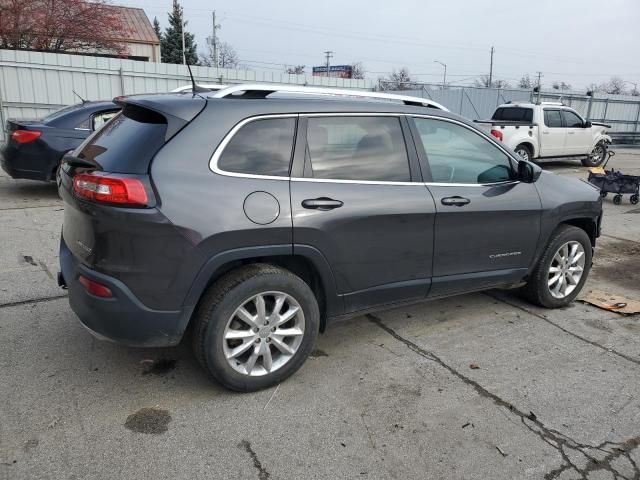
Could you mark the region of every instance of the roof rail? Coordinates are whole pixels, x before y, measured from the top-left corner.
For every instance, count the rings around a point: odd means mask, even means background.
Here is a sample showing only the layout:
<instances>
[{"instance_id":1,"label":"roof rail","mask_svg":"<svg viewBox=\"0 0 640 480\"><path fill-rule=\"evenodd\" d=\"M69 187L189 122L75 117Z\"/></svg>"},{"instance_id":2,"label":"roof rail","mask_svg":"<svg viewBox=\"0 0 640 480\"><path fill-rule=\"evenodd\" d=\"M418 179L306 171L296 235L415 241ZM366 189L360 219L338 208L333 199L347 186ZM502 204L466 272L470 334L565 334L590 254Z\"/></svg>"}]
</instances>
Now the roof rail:
<instances>
[{"instance_id":1,"label":"roof rail","mask_svg":"<svg viewBox=\"0 0 640 480\"><path fill-rule=\"evenodd\" d=\"M232 95L238 92L246 92L242 95L246 98L264 98L269 95L277 92L316 95L341 96L359 98L368 98L402 102L406 105L421 106L439 109L445 111L449 111L446 107L436 102L424 98L376 92L335 88L311 87L296 85L272 84L240 84L231 86L221 90L210 96L214 98L224 98Z\"/></svg>"}]
</instances>

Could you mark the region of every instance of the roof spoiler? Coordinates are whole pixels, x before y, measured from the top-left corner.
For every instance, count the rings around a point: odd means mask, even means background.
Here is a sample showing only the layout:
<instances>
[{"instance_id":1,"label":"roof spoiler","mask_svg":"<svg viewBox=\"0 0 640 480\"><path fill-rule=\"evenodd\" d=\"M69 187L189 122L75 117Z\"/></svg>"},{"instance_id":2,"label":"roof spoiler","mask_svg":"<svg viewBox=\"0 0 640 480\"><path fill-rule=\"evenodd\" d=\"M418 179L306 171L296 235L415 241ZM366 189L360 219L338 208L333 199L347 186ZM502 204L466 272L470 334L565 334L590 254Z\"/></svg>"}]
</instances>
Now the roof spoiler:
<instances>
[{"instance_id":1,"label":"roof spoiler","mask_svg":"<svg viewBox=\"0 0 640 480\"><path fill-rule=\"evenodd\" d=\"M146 109L161 115L167 120L167 131L165 137L166 142L185 126L193 120L206 106L206 100L200 96L187 96L176 94L146 94L144 95L121 96L113 98L113 102L125 108L131 106L141 109Z\"/></svg>"}]
</instances>

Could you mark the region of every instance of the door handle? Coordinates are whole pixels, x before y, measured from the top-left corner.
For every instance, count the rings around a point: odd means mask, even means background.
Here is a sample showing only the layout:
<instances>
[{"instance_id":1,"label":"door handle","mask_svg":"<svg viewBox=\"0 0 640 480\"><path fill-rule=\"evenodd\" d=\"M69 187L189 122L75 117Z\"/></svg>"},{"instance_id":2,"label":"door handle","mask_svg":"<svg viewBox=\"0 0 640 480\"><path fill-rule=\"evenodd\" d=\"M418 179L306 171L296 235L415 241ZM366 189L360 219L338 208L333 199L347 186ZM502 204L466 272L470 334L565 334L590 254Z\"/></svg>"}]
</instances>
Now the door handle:
<instances>
[{"instance_id":1,"label":"door handle","mask_svg":"<svg viewBox=\"0 0 640 480\"><path fill-rule=\"evenodd\" d=\"M301 202L302 207L308 209L315 209L325 211L331 210L343 206L343 202L339 200L335 200L330 198L324 197L313 199L306 199Z\"/></svg>"},{"instance_id":2,"label":"door handle","mask_svg":"<svg viewBox=\"0 0 640 480\"><path fill-rule=\"evenodd\" d=\"M440 202L444 205L451 206L456 206L461 207L470 203L470 200L466 198L458 196L453 196L455 197L450 197L442 198Z\"/></svg>"},{"instance_id":3,"label":"door handle","mask_svg":"<svg viewBox=\"0 0 640 480\"><path fill-rule=\"evenodd\" d=\"M572 135L576 133L574 131L570 131L566 133L570 135Z\"/></svg>"}]
</instances>

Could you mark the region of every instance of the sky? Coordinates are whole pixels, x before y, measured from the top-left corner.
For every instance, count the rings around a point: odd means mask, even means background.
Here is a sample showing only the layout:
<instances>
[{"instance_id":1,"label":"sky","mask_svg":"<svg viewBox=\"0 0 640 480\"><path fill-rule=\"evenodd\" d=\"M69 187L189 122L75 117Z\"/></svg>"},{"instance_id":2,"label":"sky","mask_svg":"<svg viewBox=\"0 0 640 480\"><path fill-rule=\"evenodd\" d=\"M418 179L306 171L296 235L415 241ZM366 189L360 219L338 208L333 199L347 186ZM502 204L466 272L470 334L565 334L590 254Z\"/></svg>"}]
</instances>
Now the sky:
<instances>
[{"instance_id":1,"label":"sky","mask_svg":"<svg viewBox=\"0 0 640 480\"><path fill-rule=\"evenodd\" d=\"M332 66L362 61L369 78L374 79L406 66L415 80L427 82L442 82L444 69L436 60L447 64L447 83L472 84L474 79L489 72L491 46L495 47L493 76L515 85L525 73L533 77L541 70L543 87L562 80L578 91L593 83L600 84L615 75L640 86L640 0L422 0L379 1L375 0L323 0L319 1L281 0L260 1L242 0L182 0L188 30L195 34L199 50L204 51L212 29L211 11L216 9L219 39L233 45L243 65L256 70L283 70L285 65L306 65L308 73L312 66L324 65L324 50L333 50ZM115 0L118 4L142 7L150 19L157 17L163 28L167 26L167 12L171 10L172 0Z\"/></svg>"}]
</instances>

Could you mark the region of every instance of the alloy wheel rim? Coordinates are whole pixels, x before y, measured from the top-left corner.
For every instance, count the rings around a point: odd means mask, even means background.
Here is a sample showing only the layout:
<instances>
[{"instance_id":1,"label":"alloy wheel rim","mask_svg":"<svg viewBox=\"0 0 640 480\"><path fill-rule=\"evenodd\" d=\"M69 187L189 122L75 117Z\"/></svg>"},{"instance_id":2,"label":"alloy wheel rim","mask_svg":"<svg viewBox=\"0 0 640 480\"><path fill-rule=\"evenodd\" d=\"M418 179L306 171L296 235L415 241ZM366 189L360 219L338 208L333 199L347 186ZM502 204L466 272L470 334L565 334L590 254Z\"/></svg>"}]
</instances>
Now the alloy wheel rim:
<instances>
[{"instance_id":1,"label":"alloy wheel rim","mask_svg":"<svg viewBox=\"0 0 640 480\"><path fill-rule=\"evenodd\" d=\"M278 370L290 361L298 350L303 339L305 328L305 320L303 311L300 305L291 295L277 291L268 291L254 295L242 302L227 321L223 336L223 351L228 364L236 371L247 376L263 376Z\"/></svg>"},{"instance_id":2,"label":"alloy wheel rim","mask_svg":"<svg viewBox=\"0 0 640 480\"><path fill-rule=\"evenodd\" d=\"M561 299L565 298L571 294L576 288L583 276L585 263L585 250L581 243L576 241L570 241L559 247L552 259L548 274L548 287L551 294L554 298Z\"/></svg>"},{"instance_id":3,"label":"alloy wheel rim","mask_svg":"<svg viewBox=\"0 0 640 480\"><path fill-rule=\"evenodd\" d=\"M521 158L527 161L529 160L529 156L527 151L524 149L520 149L515 152L521 157Z\"/></svg>"},{"instance_id":4,"label":"alloy wheel rim","mask_svg":"<svg viewBox=\"0 0 640 480\"><path fill-rule=\"evenodd\" d=\"M593 150L591 155L593 160L599 161L603 159L604 153L604 149L601 145L597 145Z\"/></svg>"}]
</instances>

